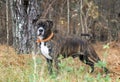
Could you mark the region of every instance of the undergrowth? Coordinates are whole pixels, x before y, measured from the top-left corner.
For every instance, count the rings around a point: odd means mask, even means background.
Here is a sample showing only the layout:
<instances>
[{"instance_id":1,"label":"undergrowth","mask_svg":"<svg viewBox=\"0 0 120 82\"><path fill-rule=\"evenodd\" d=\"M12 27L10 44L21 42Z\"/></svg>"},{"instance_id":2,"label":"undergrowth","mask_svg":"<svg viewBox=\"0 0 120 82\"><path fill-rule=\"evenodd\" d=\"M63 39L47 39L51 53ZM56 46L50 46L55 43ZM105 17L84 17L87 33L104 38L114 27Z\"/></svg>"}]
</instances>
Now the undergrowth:
<instances>
[{"instance_id":1,"label":"undergrowth","mask_svg":"<svg viewBox=\"0 0 120 82\"><path fill-rule=\"evenodd\" d=\"M70 57L65 59L62 59L60 64L59 62L59 66L60 66L59 74L56 74L55 72L51 75L50 76L47 69L47 65L45 60L42 56L30 55L32 56L25 55L22 57L18 55L17 56L14 52L4 53L5 52L1 53L0 52L0 56L2 54L2 58L0 58L0 82L120 82L119 79L112 81L111 76L110 78L109 74L107 75L106 76L104 72L99 72L99 70L97 70L93 73L89 73L90 69L91 71L90 67L84 64L83 64L77 59L74 60L74 59ZM95 68L98 68L102 66L106 66L107 63L105 61L97 63ZM13 59L14 61L10 60ZM12 55L13 53L14 55L14 56ZM10 55L9 56L9 57L6 56ZM21 61L22 63L22 64L20 63ZM19 63L18 61L19 58ZM14 63L16 64L13 64Z\"/></svg>"}]
</instances>

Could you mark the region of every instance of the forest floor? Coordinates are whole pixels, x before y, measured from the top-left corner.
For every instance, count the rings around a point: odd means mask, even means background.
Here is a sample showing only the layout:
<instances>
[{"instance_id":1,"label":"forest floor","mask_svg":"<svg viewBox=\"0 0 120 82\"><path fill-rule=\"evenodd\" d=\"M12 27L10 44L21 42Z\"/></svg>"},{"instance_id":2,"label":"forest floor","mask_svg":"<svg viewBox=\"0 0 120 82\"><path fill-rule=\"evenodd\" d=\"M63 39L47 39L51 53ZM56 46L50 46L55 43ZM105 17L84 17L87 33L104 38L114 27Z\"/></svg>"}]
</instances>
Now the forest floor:
<instances>
[{"instance_id":1,"label":"forest floor","mask_svg":"<svg viewBox=\"0 0 120 82\"><path fill-rule=\"evenodd\" d=\"M90 70L88 66L82 63L81 63L76 57L74 61L72 58L68 59L63 59L61 66L62 70L60 70L61 72L57 77L53 75L52 78L49 75L46 68L46 63L44 57L43 57L40 55L35 56L35 58L31 55L17 55L14 49L11 47L10 46L8 47L5 45L0 45L0 82L120 82L120 43L112 42L110 43L109 44L109 48L105 49L103 47L104 44L102 43L97 43L93 45L95 49L99 56L102 60L107 62L107 67L111 72L106 78L104 73L100 68L96 68L94 73L88 73L89 69ZM36 63L34 61L35 59Z\"/></svg>"}]
</instances>

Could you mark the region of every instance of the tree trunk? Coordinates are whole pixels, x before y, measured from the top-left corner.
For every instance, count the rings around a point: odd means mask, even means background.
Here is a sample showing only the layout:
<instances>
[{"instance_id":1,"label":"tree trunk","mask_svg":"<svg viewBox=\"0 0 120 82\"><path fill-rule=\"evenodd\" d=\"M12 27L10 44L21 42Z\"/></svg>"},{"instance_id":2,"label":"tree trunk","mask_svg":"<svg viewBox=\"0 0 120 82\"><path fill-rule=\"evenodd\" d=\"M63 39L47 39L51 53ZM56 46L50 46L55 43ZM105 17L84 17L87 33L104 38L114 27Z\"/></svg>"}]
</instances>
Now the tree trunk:
<instances>
[{"instance_id":1,"label":"tree trunk","mask_svg":"<svg viewBox=\"0 0 120 82\"><path fill-rule=\"evenodd\" d=\"M70 4L69 0L67 0L67 24L68 28L67 26L68 30L67 31L69 32L67 32L69 35L70 27Z\"/></svg>"},{"instance_id":2,"label":"tree trunk","mask_svg":"<svg viewBox=\"0 0 120 82\"><path fill-rule=\"evenodd\" d=\"M36 38L37 36L36 33L37 35L36 30L37 29L33 23L33 20L37 18L35 17L39 14L37 13L40 13L38 9L37 10L38 6L37 8L38 4L37 6L37 0L32 1L34 0L30 0L27 13L28 17L28 21L27 19L28 23L28 27L27 25L28 29L28 40L27 45L28 43L27 47L28 45L28 51L31 52L32 51L37 52L35 51L36 49Z\"/></svg>"},{"instance_id":3,"label":"tree trunk","mask_svg":"<svg viewBox=\"0 0 120 82\"><path fill-rule=\"evenodd\" d=\"M12 29L13 41L13 46L16 50L15 46L16 48L16 43L15 40L16 42L15 37L16 34L15 29L15 23L16 15L15 14L13 4L14 6L13 1L14 0L9 0L10 6L10 10L12 23Z\"/></svg>"},{"instance_id":4,"label":"tree trunk","mask_svg":"<svg viewBox=\"0 0 120 82\"><path fill-rule=\"evenodd\" d=\"M15 17L12 19L15 19L15 28L13 28L13 35L14 37L13 42L14 40L13 44L17 44L14 46L16 47L19 54L24 53L24 54L29 53L31 53L34 49L35 51L36 40L35 42L36 38L35 36L36 32L36 29L33 23L32 22L36 17L38 14L37 10L38 12L39 10L37 8L37 0L17 0L13 1L13 11L11 13L15 12L13 13L15 13L14 16L11 17ZM14 23L13 21L13 25L14 27ZM11 5L12 6L12 2ZM12 7L10 8L12 9ZM15 30L15 34L14 32Z\"/></svg>"},{"instance_id":5,"label":"tree trunk","mask_svg":"<svg viewBox=\"0 0 120 82\"><path fill-rule=\"evenodd\" d=\"M7 35L7 45L9 45L9 34L8 21L8 9L9 11L8 6L8 0L6 0L6 23Z\"/></svg>"}]
</instances>

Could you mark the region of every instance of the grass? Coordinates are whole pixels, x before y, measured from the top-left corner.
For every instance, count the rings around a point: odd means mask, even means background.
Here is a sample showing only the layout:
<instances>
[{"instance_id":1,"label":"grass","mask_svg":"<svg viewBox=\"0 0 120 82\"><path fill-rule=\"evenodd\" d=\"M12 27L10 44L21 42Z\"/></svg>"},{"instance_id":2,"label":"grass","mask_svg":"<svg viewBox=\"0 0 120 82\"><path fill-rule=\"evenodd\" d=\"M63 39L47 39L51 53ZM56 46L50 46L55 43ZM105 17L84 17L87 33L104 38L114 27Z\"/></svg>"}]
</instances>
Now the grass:
<instances>
[{"instance_id":1,"label":"grass","mask_svg":"<svg viewBox=\"0 0 120 82\"><path fill-rule=\"evenodd\" d=\"M59 64L60 68L60 72L57 76L55 73L51 75L48 74L47 65L44 58L43 57L39 55L37 56L33 54L34 55L17 55L14 50L13 48L9 47L9 50L6 49L8 48L4 45L0 45L0 82L120 82L120 80L118 79L111 80L113 79L108 75L104 76L104 72L100 72L96 66L96 68L94 73L89 73L90 69L90 67L80 62L77 58L74 61L72 57L65 59L61 60L61 63Z\"/></svg>"}]
</instances>

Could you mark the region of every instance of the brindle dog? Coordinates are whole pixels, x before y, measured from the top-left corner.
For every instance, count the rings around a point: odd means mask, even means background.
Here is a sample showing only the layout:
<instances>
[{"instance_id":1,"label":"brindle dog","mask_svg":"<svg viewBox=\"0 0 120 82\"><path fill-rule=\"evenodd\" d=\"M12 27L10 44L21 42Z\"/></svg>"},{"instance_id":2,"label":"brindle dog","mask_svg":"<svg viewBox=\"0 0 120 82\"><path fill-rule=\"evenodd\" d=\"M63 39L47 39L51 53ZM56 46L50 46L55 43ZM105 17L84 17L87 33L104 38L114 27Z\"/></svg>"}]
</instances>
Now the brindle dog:
<instances>
[{"instance_id":1,"label":"brindle dog","mask_svg":"<svg viewBox=\"0 0 120 82\"><path fill-rule=\"evenodd\" d=\"M79 39L81 38L76 37L62 36L58 33L53 33L52 29L53 25L53 22L48 20L44 21L43 21L37 24L37 34L38 38L37 42L39 43L39 46L41 50L42 55L46 58L48 65L49 72L52 73L52 65L53 61L54 61L56 69L58 69L58 58L61 54L64 58L72 56L70 57L74 57L72 58L79 57L80 60L84 63L90 66L92 70L91 69L91 74L94 70L94 63L98 63L98 61L101 61L100 58L99 58L91 44L84 40ZM102 67L106 73L108 73L108 69L106 67Z\"/></svg>"}]
</instances>

